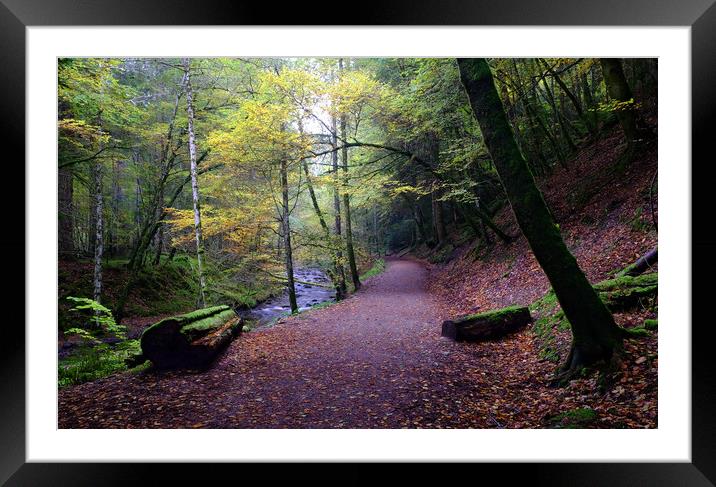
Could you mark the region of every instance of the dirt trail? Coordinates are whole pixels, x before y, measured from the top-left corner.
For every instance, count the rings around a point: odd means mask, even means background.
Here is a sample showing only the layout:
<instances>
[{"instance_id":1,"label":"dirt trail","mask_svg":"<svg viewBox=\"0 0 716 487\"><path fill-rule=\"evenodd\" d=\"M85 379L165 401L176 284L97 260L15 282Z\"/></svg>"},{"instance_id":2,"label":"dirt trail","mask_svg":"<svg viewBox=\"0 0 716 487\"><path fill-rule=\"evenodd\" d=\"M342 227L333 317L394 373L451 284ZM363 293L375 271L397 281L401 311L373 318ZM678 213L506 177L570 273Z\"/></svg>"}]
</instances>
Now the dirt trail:
<instances>
[{"instance_id":1,"label":"dirt trail","mask_svg":"<svg viewBox=\"0 0 716 487\"><path fill-rule=\"evenodd\" d=\"M494 427L486 416L469 414L463 404L476 400L480 393L473 383L457 380L455 370L462 367L451 356L462 346L440 337L441 314L438 304L425 290L426 270L422 264L408 260L389 260L386 271L370 280L360 292L341 303L288 319L272 327L245 334L235 341L210 370L201 373L185 371L126 373L59 391L59 427L172 428L202 427L217 428L333 428L458 427Z\"/></svg>"}]
</instances>

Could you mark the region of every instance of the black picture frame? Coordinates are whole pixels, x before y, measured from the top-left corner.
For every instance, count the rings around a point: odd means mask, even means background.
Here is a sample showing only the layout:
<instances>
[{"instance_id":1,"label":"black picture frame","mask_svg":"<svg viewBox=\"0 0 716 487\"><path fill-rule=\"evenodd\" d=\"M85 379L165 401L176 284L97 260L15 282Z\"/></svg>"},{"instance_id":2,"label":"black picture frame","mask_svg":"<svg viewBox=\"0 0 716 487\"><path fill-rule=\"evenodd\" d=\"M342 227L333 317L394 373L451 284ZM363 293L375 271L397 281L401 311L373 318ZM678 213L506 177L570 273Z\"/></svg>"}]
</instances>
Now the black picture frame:
<instances>
[{"instance_id":1,"label":"black picture frame","mask_svg":"<svg viewBox=\"0 0 716 487\"><path fill-rule=\"evenodd\" d=\"M4 142L4 177L12 177L15 188L25 187L14 181L24 181L25 134L25 27L39 25L313 25L320 21L328 24L379 25L566 25L691 26L692 84L692 183L706 185L711 180L705 172L714 167L710 132L716 113L716 8L713 0L591 0L451 0L440 2L393 0L374 4L363 2L341 15L339 5L322 2L277 4L240 1L154 0L0 0L0 133ZM509 466L489 464L465 468L437 468L442 483L449 482L457 475L486 478L495 473L511 481L519 477L533 485L716 485L716 375L712 353L712 318L706 319L712 285L706 284L715 271L716 237L711 237L712 205L708 192L692 190L692 263L692 289L693 317L684 316L683 327L692 326L692 463L666 464L653 463L635 464L525 464ZM204 484L236 467L229 464L211 468L211 473L188 464L158 465L95 464L25 463L25 334L19 305L15 299L13 311L6 311L0 347L0 482L9 485L121 485L146 484L151 478L148 474L160 473L167 484L170 476L188 481L200 476ZM25 214L16 209L11 220L12 236L5 235L0 241L4 254L30 256L25 252ZM372 482L374 475L355 465L343 471L337 484ZM315 473L295 464L290 468L293 482ZM427 479L423 466L414 465L405 479ZM243 465L238 469L245 480L262 469ZM13 288L17 291L24 268L13 274ZM322 478L330 480L338 478L324 469Z\"/></svg>"}]
</instances>

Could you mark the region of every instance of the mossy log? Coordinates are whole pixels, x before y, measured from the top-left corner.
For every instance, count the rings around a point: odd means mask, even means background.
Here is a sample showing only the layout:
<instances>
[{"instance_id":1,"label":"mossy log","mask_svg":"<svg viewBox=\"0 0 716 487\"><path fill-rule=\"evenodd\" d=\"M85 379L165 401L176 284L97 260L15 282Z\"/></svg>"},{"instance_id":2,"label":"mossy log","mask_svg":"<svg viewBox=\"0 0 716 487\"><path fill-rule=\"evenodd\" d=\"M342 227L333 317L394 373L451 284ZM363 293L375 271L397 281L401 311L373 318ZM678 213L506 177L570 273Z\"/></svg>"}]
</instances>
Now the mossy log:
<instances>
[{"instance_id":1,"label":"mossy log","mask_svg":"<svg viewBox=\"0 0 716 487\"><path fill-rule=\"evenodd\" d=\"M146 329L143 334L140 341L143 355L157 367L162 368L186 368L207 366L227 344L241 331L242 320L226 305L206 308L182 315L164 319Z\"/></svg>"},{"instance_id":2,"label":"mossy log","mask_svg":"<svg viewBox=\"0 0 716 487\"><path fill-rule=\"evenodd\" d=\"M600 282L594 285L602 300L612 312L618 312L627 310L635 307L646 300L651 299L656 297L658 292L658 273L647 273L635 277L629 276L624 276Z\"/></svg>"},{"instance_id":3,"label":"mossy log","mask_svg":"<svg viewBox=\"0 0 716 487\"><path fill-rule=\"evenodd\" d=\"M513 306L482 313L467 315L456 319L443 322L442 327L442 336L451 338L457 341L480 341L495 340L524 327L533 320L527 307Z\"/></svg>"},{"instance_id":4,"label":"mossy log","mask_svg":"<svg viewBox=\"0 0 716 487\"><path fill-rule=\"evenodd\" d=\"M658 248L654 248L645 254L632 264L628 266L616 275L620 277L625 276L630 276L634 277L644 273L657 263L658 259Z\"/></svg>"}]
</instances>

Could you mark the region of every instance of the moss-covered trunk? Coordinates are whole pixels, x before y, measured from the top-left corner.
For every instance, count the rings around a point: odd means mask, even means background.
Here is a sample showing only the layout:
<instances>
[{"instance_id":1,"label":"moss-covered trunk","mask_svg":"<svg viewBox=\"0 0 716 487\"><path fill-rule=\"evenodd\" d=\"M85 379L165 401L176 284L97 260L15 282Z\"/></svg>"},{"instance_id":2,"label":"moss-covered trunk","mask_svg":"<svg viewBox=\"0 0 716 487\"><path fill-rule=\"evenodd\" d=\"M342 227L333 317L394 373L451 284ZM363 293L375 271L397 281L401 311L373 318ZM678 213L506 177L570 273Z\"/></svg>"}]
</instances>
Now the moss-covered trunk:
<instances>
[{"instance_id":1,"label":"moss-covered trunk","mask_svg":"<svg viewBox=\"0 0 716 487\"><path fill-rule=\"evenodd\" d=\"M341 200L339 191L338 158L337 124L335 115L332 118L332 172L334 180L333 196L334 210L334 229L339 245L336 255L336 261L338 264L336 268L336 274L339 280L340 294L344 296L347 294L347 290L343 255L341 249L342 245L341 240L342 235L341 214Z\"/></svg>"},{"instance_id":2,"label":"moss-covered trunk","mask_svg":"<svg viewBox=\"0 0 716 487\"><path fill-rule=\"evenodd\" d=\"M573 339L572 350L564 366L564 371L610 358L622 345L622 335L612 316L591 285L566 246L528 167L516 144L495 86L489 66L484 59L459 59L458 64L462 81L478 123L519 225L528 241L535 256L547 276L564 311L572 326Z\"/></svg>"},{"instance_id":3,"label":"moss-covered trunk","mask_svg":"<svg viewBox=\"0 0 716 487\"><path fill-rule=\"evenodd\" d=\"M630 158L634 150L638 134L636 119L636 112L633 101L633 95L625 77L620 59L612 58L601 58L600 62L602 69L605 85L610 98L615 101L626 104L618 108L616 112L627 142L627 158Z\"/></svg>"},{"instance_id":4,"label":"moss-covered trunk","mask_svg":"<svg viewBox=\"0 0 716 487\"><path fill-rule=\"evenodd\" d=\"M282 231L284 247L285 265L287 277L287 286L289 297L289 301L292 313L296 313L298 309L295 289L293 263L290 223L290 210L288 190L288 171L286 158L282 158L280 162L280 172L282 199L282 211L281 215Z\"/></svg>"}]
</instances>

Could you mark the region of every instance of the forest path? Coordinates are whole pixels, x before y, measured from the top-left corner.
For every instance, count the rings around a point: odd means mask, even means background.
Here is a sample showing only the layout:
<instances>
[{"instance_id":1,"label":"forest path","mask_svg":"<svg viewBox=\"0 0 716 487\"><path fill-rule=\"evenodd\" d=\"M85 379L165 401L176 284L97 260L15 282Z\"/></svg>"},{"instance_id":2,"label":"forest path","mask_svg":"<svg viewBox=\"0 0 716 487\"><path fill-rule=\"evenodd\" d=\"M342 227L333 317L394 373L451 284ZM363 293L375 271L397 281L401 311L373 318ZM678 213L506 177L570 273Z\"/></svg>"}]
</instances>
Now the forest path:
<instances>
[{"instance_id":1,"label":"forest path","mask_svg":"<svg viewBox=\"0 0 716 487\"><path fill-rule=\"evenodd\" d=\"M126 373L59 391L59 427L64 428L90 427L182 428L195 427L222 428L321 428L486 427L484 415L467 414L463 402L473 402L479 395L472 382L459 380L464 357L459 344L440 337L440 306L424 288L427 272L423 264L410 260L390 259L385 272L369 280L362 290L343 302L286 319L272 327L244 334L232 343L210 370L201 373L185 371Z\"/></svg>"}]
</instances>

